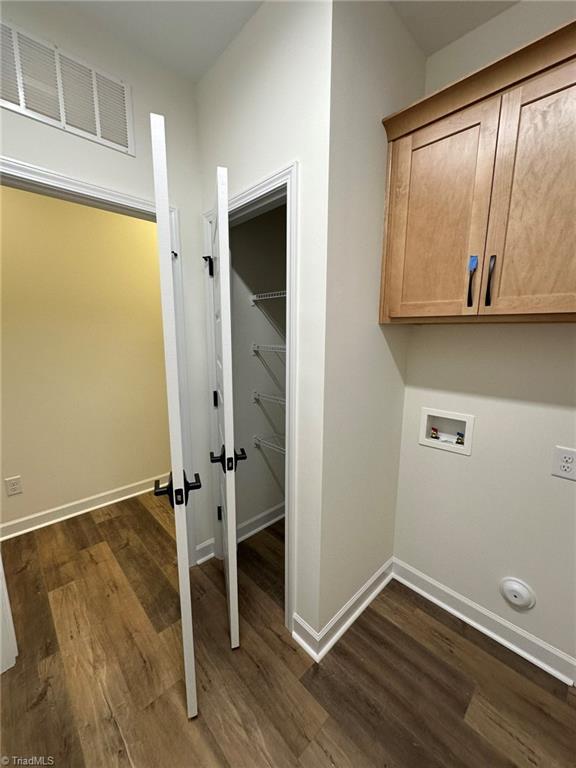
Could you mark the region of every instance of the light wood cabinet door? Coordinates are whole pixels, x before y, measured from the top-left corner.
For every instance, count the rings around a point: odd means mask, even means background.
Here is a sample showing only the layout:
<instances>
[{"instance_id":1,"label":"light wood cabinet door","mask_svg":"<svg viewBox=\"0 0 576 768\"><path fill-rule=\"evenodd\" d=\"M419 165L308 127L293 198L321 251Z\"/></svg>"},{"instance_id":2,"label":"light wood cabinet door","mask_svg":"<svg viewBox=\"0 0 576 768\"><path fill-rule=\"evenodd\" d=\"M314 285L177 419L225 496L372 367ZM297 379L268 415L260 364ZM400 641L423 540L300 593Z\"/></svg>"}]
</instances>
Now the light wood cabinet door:
<instances>
[{"instance_id":1,"label":"light wood cabinet door","mask_svg":"<svg viewBox=\"0 0 576 768\"><path fill-rule=\"evenodd\" d=\"M481 276L493 174L500 103L499 95L438 121L394 142L392 152L387 235L385 302L382 313L390 318L473 315L478 313ZM469 271L470 256L477 256L477 270L471 275Z\"/></svg>"},{"instance_id":2,"label":"light wood cabinet door","mask_svg":"<svg viewBox=\"0 0 576 768\"><path fill-rule=\"evenodd\" d=\"M576 62L572 61L531 80L503 95L482 289L479 314L576 313Z\"/></svg>"}]
</instances>

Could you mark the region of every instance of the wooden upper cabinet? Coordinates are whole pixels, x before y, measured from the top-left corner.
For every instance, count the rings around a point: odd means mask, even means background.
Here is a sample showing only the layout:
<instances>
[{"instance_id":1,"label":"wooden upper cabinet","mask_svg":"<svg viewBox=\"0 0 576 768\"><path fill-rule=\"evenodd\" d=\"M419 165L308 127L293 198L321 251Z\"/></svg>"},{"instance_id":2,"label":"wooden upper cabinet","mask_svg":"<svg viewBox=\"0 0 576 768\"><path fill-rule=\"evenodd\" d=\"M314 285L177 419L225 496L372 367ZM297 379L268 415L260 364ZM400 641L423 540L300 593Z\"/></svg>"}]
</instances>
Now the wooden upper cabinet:
<instances>
[{"instance_id":1,"label":"wooden upper cabinet","mask_svg":"<svg viewBox=\"0 0 576 768\"><path fill-rule=\"evenodd\" d=\"M500 104L499 96L439 121L395 142L393 148L388 249L390 264L388 313L391 318L477 314L480 294L480 279L488 219ZM475 256L476 268L473 274L469 272L470 256Z\"/></svg>"},{"instance_id":2,"label":"wooden upper cabinet","mask_svg":"<svg viewBox=\"0 0 576 768\"><path fill-rule=\"evenodd\" d=\"M384 121L390 137L386 240L383 269L380 322L474 321L524 319L576 319L576 24L572 24L502 61L505 72L500 74L497 64L489 67L490 79L481 80L482 71L473 76L474 88L467 79ZM438 114L447 103L452 108L449 115ZM459 92L463 103L456 110Z\"/></svg>"},{"instance_id":3,"label":"wooden upper cabinet","mask_svg":"<svg viewBox=\"0 0 576 768\"><path fill-rule=\"evenodd\" d=\"M484 268L480 313L485 314L507 314L576 312L576 61L540 76L503 95L486 254L488 262L492 261L493 269Z\"/></svg>"}]
</instances>

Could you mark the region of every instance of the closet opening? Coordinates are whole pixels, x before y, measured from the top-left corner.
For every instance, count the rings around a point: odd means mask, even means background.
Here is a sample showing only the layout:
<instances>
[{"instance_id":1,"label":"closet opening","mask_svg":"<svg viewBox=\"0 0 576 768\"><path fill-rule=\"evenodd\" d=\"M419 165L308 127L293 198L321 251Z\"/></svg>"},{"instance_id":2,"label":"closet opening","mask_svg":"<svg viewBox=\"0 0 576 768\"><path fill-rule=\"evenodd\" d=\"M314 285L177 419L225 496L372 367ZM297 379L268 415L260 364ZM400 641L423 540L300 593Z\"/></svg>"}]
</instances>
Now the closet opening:
<instances>
[{"instance_id":1,"label":"closet opening","mask_svg":"<svg viewBox=\"0 0 576 768\"><path fill-rule=\"evenodd\" d=\"M237 445L245 446L250 458L236 475L238 569L271 597L281 610L285 610L286 419L287 365L286 337L287 325L287 190L283 187L230 213L232 354L234 389L234 426Z\"/></svg>"}]
</instances>

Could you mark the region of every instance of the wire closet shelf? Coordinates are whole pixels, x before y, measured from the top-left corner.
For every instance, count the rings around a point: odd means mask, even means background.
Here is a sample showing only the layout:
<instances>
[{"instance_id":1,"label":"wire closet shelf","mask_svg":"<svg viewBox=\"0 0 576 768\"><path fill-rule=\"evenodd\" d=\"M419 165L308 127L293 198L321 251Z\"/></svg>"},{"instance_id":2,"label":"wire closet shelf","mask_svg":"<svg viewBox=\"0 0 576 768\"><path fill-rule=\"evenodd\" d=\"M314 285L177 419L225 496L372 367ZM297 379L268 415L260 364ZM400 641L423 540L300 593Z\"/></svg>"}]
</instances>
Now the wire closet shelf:
<instances>
[{"instance_id":1,"label":"wire closet shelf","mask_svg":"<svg viewBox=\"0 0 576 768\"><path fill-rule=\"evenodd\" d=\"M277 434L270 435L254 435L254 446L258 449L265 448L285 455L285 436ZM270 291L251 295L251 302L253 306L260 302L279 299L286 299L287 295L287 290L282 290L278 291ZM285 344L258 344L254 343L252 346L252 354L257 355L264 353L275 353L282 354L286 352L286 348ZM263 393L255 390L253 393L253 403L268 402L282 406L286 406L286 398L281 396Z\"/></svg>"},{"instance_id":2,"label":"wire closet shelf","mask_svg":"<svg viewBox=\"0 0 576 768\"><path fill-rule=\"evenodd\" d=\"M253 401L256 403L260 402L260 401L273 403L279 405L284 406L286 405L286 401L285 397L258 392L259 391L253 391Z\"/></svg>"},{"instance_id":3,"label":"wire closet shelf","mask_svg":"<svg viewBox=\"0 0 576 768\"><path fill-rule=\"evenodd\" d=\"M280 299L286 298L287 294L286 290L282 290L278 291L270 291L252 295L251 298L252 305L254 305L258 302L269 300Z\"/></svg>"},{"instance_id":4,"label":"wire closet shelf","mask_svg":"<svg viewBox=\"0 0 576 768\"><path fill-rule=\"evenodd\" d=\"M281 344L258 344L254 343L252 346L252 353L257 355L257 354L269 352L272 353L286 353L286 346Z\"/></svg>"},{"instance_id":5,"label":"wire closet shelf","mask_svg":"<svg viewBox=\"0 0 576 768\"><path fill-rule=\"evenodd\" d=\"M254 446L259 449L263 448L267 448L282 454L285 454L285 444L284 446L285 436L274 434L272 435L266 435L262 436L258 435L254 435Z\"/></svg>"}]
</instances>

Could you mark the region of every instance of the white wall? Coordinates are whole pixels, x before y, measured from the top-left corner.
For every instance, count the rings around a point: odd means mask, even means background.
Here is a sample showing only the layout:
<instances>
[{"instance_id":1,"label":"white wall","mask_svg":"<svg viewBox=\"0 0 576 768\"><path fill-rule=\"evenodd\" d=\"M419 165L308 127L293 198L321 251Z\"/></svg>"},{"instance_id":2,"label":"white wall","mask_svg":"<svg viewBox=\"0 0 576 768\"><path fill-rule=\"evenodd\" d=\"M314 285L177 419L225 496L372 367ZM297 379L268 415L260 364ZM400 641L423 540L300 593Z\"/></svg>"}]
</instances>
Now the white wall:
<instances>
[{"instance_id":1,"label":"white wall","mask_svg":"<svg viewBox=\"0 0 576 768\"><path fill-rule=\"evenodd\" d=\"M386 180L387 141L381 118L423 96L425 58L388 2L339 2L334 4L333 26L328 263L326 337L326 386L324 416L324 456L322 521L321 599L320 626L329 620L392 554L404 384L403 379L408 329L378 326L379 289Z\"/></svg>"},{"instance_id":2,"label":"white wall","mask_svg":"<svg viewBox=\"0 0 576 768\"><path fill-rule=\"evenodd\" d=\"M395 552L400 559L505 619L570 654L576 653L576 602L573 595L576 576L576 484L549 476L554 445L576 446L576 326L560 324L505 324L476 327L464 326L420 327L414 330L408 353ZM507 53L518 45L517 29L528 29L533 39L558 26L566 9L546 2L546 14L533 3L521 3L432 56L428 62L428 82L438 86ZM468 458L417 445L418 418L423 405L477 415L472 455ZM509 574L526 579L537 592L537 606L529 613L517 613L498 594L498 581Z\"/></svg>"},{"instance_id":3,"label":"white wall","mask_svg":"<svg viewBox=\"0 0 576 768\"><path fill-rule=\"evenodd\" d=\"M252 294L286 289L286 207L282 206L230 228L230 248L232 256L231 288L232 298L232 345L233 349L235 442L238 448L244 447L249 459L241 465L236 475L237 521L239 526L254 518L275 509L277 515L283 514L285 487L284 455L267 448L257 449L254 445L254 435L285 434L285 407L265 401L253 402L253 391L284 397L286 389L286 357L283 353L255 355L251 352L253 343L272 344L286 344L286 301L282 299L259 302L252 305Z\"/></svg>"},{"instance_id":4,"label":"white wall","mask_svg":"<svg viewBox=\"0 0 576 768\"><path fill-rule=\"evenodd\" d=\"M134 108L136 157L131 157L7 110L1 110L2 128L2 154L104 187L153 200L153 187L148 114L153 111L166 115L171 203L179 208L186 295L187 340L194 353L189 372L191 401L195 405L206 401L208 391L205 336L204 281L200 254L202 250L200 219L199 168L195 139L196 127L192 87L187 81L156 65L145 53L133 49L107 28L99 27L92 17L84 16L79 3L7 2L2 6L2 17L38 36L49 40L92 64L131 83ZM209 410L197 407L194 411L194 470L206 479L211 469L206 450L209 440ZM194 495L198 523L197 542L211 537L213 506L208 482Z\"/></svg>"},{"instance_id":5,"label":"white wall","mask_svg":"<svg viewBox=\"0 0 576 768\"><path fill-rule=\"evenodd\" d=\"M553 445L576 446L576 329L569 325L518 325L498 326L449 326L416 328L409 349L396 534L396 556L445 585L573 656L576 633L574 594L576 579L576 484L550 476ZM420 410L422 405L476 415L472 455L468 457L418 445ZM525 579L538 594L535 609L522 614L508 607L498 592L498 581L509 574Z\"/></svg>"},{"instance_id":6,"label":"white wall","mask_svg":"<svg viewBox=\"0 0 576 768\"><path fill-rule=\"evenodd\" d=\"M325 297L327 237L331 17L331 5L323 2L264 3L197 86L199 136L203 173L203 198L205 211L214 205L216 165L228 166L231 194L243 190L294 161L301 164L298 219L300 272L298 278L297 363L298 385L296 412L300 441L295 459L299 488L296 501L298 549L296 604L298 612L311 624L316 624L318 617L318 594L324 382Z\"/></svg>"},{"instance_id":7,"label":"white wall","mask_svg":"<svg viewBox=\"0 0 576 768\"><path fill-rule=\"evenodd\" d=\"M426 63L426 92L430 93L475 71L550 32L576 19L576 3L570 0L523 0L430 56Z\"/></svg>"}]
</instances>

